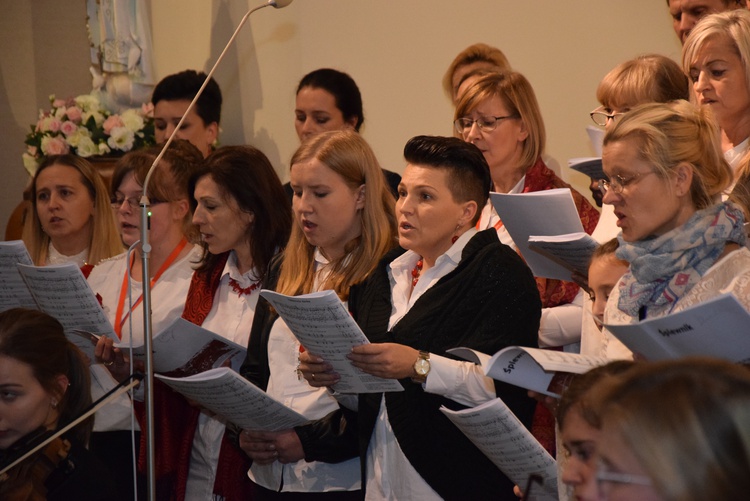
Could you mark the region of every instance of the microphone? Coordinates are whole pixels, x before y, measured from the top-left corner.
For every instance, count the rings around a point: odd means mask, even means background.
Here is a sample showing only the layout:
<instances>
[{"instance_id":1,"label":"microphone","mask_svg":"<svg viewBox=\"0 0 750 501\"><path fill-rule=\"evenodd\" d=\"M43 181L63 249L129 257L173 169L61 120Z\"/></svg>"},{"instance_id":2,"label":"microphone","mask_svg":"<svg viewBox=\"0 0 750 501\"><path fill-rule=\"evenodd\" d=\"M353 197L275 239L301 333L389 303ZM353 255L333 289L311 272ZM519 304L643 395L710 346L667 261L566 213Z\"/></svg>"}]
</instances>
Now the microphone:
<instances>
[{"instance_id":1,"label":"microphone","mask_svg":"<svg viewBox=\"0 0 750 501\"><path fill-rule=\"evenodd\" d=\"M153 388L153 361L151 309L151 295L149 261L151 248L148 236L149 218L148 214L150 203L147 193L151 176L186 119L205 89L221 61L251 14L256 11L269 6L279 9L288 6L293 0L267 0L266 2L248 11L243 17L213 66L207 75L205 80L186 110L179 122L150 167L143 184L143 193L139 203L141 210L141 246L143 297L142 305L144 318L144 337L146 357L145 363L146 375L145 405L146 417L147 467L147 496L150 501L154 501L156 497L155 448Z\"/></svg>"}]
</instances>

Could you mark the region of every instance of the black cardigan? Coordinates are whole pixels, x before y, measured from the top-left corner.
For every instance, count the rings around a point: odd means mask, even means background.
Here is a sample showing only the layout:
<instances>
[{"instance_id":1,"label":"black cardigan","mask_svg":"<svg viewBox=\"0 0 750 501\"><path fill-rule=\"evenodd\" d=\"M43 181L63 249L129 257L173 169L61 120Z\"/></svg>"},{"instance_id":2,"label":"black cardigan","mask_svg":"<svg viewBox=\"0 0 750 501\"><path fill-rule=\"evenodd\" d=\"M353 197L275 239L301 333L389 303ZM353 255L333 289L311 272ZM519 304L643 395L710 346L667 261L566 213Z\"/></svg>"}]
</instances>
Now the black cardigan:
<instances>
[{"instance_id":1,"label":"black cardigan","mask_svg":"<svg viewBox=\"0 0 750 501\"><path fill-rule=\"evenodd\" d=\"M499 242L495 231L491 229L476 234L465 247L458 267L427 290L392 330L387 331L392 308L388 264L405 251L399 248L384 258L369 280L351 289L349 304L353 315L371 342L395 342L443 356L449 348L464 346L489 354L511 345L537 346L541 304L533 275L515 251ZM514 499L512 482L438 410L442 406L456 410L466 408L450 399L425 392L420 385L407 378L400 380L406 391L385 394L388 417L401 449L422 478L444 499ZM363 473L366 467L364 460L380 406L382 394L361 394L359 400L358 426ZM521 388L496 382L496 392L526 426L530 426L535 404Z\"/></svg>"}]
</instances>

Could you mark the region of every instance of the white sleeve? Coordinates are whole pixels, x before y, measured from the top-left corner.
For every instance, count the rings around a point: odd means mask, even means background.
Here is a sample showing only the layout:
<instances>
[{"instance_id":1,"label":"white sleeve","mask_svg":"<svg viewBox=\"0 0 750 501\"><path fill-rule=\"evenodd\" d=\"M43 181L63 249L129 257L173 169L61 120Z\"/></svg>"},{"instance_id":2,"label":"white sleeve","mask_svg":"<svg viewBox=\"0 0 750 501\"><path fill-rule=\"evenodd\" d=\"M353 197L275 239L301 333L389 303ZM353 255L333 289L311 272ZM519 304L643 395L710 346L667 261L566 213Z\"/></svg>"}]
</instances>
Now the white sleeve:
<instances>
[{"instance_id":1,"label":"white sleeve","mask_svg":"<svg viewBox=\"0 0 750 501\"><path fill-rule=\"evenodd\" d=\"M581 289L577 295L571 303L550 308L543 308L540 322L539 337L539 346L540 348L561 346L580 342L582 322L583 289Z\"/></svg>"},{"instance_id":2,"label":"white sleeve","mask_svg":"<svg viewBox=\"0 0 750 501\"><path fill-rule=\"evenodd\" d=\"M426 392L440 395L451 399L463 405L473 407L496 398L494 381L485 375L479 366L471 362L458 361L430 353L430 371L423 386Z\"/></svg>"}]
</instances>

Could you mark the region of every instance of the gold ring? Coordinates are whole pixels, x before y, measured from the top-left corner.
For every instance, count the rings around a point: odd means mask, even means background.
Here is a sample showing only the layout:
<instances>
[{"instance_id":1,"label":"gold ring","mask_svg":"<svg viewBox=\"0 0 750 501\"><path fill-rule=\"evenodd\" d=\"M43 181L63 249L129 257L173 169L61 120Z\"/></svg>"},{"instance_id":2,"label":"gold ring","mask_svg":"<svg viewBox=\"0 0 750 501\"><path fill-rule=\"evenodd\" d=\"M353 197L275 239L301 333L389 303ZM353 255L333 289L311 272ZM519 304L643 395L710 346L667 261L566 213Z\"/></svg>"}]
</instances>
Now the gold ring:
<instances>
[{"instance_id":1,"label":"gold ring","mask_svg":"<svg viewBox=\"0 0 750 501\"><path fill-rule=\"evenodd\" d=\"M114 363L114 361L111 361L107 362L103 362L103 366L104 365L108 367L113 365Z\"/></svg>"}]
</instances>

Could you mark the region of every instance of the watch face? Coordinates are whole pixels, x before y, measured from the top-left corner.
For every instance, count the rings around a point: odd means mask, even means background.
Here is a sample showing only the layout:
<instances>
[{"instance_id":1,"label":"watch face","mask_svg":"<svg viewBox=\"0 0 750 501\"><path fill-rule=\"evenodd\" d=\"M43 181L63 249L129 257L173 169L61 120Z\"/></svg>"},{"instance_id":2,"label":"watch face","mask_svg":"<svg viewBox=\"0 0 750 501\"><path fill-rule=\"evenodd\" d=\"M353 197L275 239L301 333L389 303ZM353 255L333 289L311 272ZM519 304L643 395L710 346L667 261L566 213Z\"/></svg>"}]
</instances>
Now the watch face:
<instances>
[{"instance_id":1,"label":"watch face","mask_svg":"<svg viewBox=\"0 0 750 501\"><path fill-rule=\"evenodd\" d=\"M427 359L419 358L415 363L414 368L417 374L421 376L427 375L430 369L430 363Z\"/></svg>"}]
</instances>

